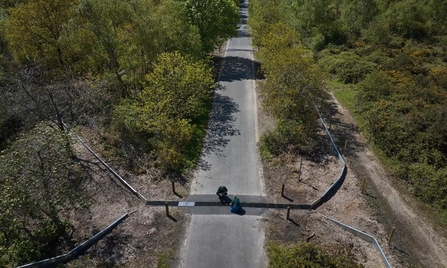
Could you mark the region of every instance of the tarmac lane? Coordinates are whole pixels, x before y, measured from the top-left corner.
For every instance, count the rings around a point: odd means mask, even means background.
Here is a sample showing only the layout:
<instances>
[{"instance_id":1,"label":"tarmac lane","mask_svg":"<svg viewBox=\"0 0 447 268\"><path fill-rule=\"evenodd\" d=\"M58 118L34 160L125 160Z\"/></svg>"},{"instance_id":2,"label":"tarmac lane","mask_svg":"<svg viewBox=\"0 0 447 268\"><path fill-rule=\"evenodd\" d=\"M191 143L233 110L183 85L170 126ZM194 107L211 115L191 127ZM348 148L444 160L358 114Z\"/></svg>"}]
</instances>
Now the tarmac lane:
<instances>
[{"instance_id":1,"label":"tarmac lane","mask_svg":"<svg viewBox=\"0 0 447 268\"><path fill-rule=\"evenodd\" d=\"M221 184L228 188L230 200L235 195L241 196L242 209L244 206L244 200L264 200L261 178L259 157L257 152L256 145L258 139L257 130L256 100L254 74L253 50L245 21L248 16L248 1L244 0L240 6L241 21L239 25L238 36L228 40L218 86L215 92L208 130L204 145L203 153L195 179L192 184L191 195L213 195ZM230 267L234 268L241 267L247 268L252 267L260 268L267 267L267 260L264 248L265 235L261 222L265 209L255 208L249 208L238 214L230 213L230 206L225 204L221 207L212 206L191 208L186 212L191 213L191 220L181 252L180 267L191 268ZM219 201L216 195L215 202Z\"/></svg>"}]
</instances>

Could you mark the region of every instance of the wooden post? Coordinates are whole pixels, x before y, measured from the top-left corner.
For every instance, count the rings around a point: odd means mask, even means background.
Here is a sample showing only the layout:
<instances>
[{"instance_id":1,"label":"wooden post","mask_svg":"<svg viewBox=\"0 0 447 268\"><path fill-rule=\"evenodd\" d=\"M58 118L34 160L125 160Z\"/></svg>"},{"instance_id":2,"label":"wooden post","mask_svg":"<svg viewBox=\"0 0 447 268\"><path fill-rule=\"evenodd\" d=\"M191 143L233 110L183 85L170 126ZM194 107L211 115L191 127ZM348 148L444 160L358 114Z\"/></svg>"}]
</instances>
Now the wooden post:
<instances>
[{"instance_id":1,"label":"wooden post","mask_svg":"<svg viewBox=\"0 0 447 268\"><path fill-rule=\"evenodd\" d=\"M344 145L343 154L344 156L345 152L347 146L347 142L349 141L346 140Z\"/></svg>"},{"instance_id":2,"label":"wooden post","mask_svg":"<svg viewBox=\"0 0 447 268\"><path fill-rule=\"evenodd\" d=\"M165 202L166 214L167 217L171 216L169 214L169 207L168 202Z\"/></svg>"},{"instance_id":3,"label":"wooden post","mask_svg":"<svg viewBox=\"0 0 447 268\"><path fill-rule=\"evenodd\" d=\"M175 182L173 181L171 181L172 185L172 192L175 194L176 193L175 188Z\"/></svg>"},{"instance_id":4,"label":"wooden post","mask_svg":"<svg viewBox=\"0 0 447 268\"><path fill-rule=\"evenodd\" d=\"M391 243L391 241L393 237L395 231L395 227L393 226L390 236L388 241L388 245L392 244Z\"/></svg>"},{"instance_id":5,"label":"wooden post","mask_svg":"<svg viewBox=\"0 0 447 268\"><path fill-rule=\"evenodd\" d=\"M281 196L284 196L285 184L282 184L281 192Z\"/></svg>"},{"instance_id":6,"label":"wooden post","mask_svg":"<svg viewBox=\"0 0 447 268\"><path fill-rule=\"evenodd\" d=\"M301 179L302 167L302 157L300 157L300 164L298 177L298 181L302 180Z\"/></svg>"},{"instance_id":7,"label":"wooden post","mask_svg":"<svg viewBox=\"0 0 447 268\"><path fill-rule=\"evenodd\" d=\"M290 212L290 206L287 207L287 212L286 219L289 220Z\"/></svg>"},{"instance_id":8,"label":"wooden post","mask_svg":"<svg viewBox=\"0 0 447 268\"><path fill-rule=\"evenodd\" d=\"M364 189L366 182L366 176L363 180L361 188L361 193L365 192L364 191Z\"/></svg>"}]
</instances>

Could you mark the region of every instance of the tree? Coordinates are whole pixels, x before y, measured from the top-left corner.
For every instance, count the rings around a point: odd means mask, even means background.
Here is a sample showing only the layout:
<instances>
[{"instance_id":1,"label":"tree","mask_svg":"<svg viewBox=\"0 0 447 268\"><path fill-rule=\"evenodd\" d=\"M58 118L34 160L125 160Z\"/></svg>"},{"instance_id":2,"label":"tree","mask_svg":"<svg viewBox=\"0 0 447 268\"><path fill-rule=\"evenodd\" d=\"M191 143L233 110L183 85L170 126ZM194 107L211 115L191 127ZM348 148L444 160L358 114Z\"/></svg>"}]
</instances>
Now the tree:
<instances>
[{"instance_id":1,"label":"tree","mask_svg":"<svg viewBox=\"0 0 447 268\"><path fill-rule=\"evenodd\" d=\"M91 51L85 51L92 58L90 69L103 75L108 75L104 70L104 65L114 79L121 97L128 97L133 89L141 90L141 82L160 53L177 51L184 55L188 54L197 58L202 56L202 47L197 27L188 23L187 11L185 5L178 1L169 0L165 1L138 0L128 1L115 1L82 0L78 8L81 19L74 23L73 28L87 29L95 41Z\"/></svg>"},{"instance_id":2,"label":"tree","mask_svg":"<svg viewBox=\"0 0 447 268\"><path fill-rule=\"evenodd\" d=\"M66 207L72 208L78 206L81 202L83 174L79 164L71 148L71 139L67 134L52 126L47 123L42 123L28 133L23 133L17 141L9 148L0 153L0 207L2 211L0 215L0 263L1 267L10 266L15 266L44 257L48 257L48 249L64 234L68 224L68 216L62 213Z\"/></svg>"},{"instance_id":3,"label":"tree","mask_svg":"<svg viewBox=\"0 0 447 268\"><path fill-rule=\"evenodd\" d=\"M365 0L358 0L354 1L344 1L341 8L342 11L341 20L343 23L346 30L355 34L358 35L360 34L361 30L365 29L378 13L378 9L375 1Z\"/></svg>"},{"instance_id":4,"label":"tree","mask_svg":"<svg viewBox=\"0 0 447 268\"><path fill-rule=\"evenodd\" d=\"M132 78L132 69L138 79L134 82L140 85L143 80L145 75L150 71L159 54L169 52L177 52L197 58L202 57L202 46L199 33L197 27L189 23L186 7L182 2L171 0L167 0L158 2L145 0L133 0L130 4L135 16L130 29L127 30L131 32L133 40L132 45L127 45L125 49L124 59L122 65L129 69L123 77L126 79Z\"/></svg>"},{"instance_id":5,"label":"tree","mask_svg":"<svg viewBox=\"0 0 447 268\"><path fill-rule=\"evenodd\" d=\"M261 40L264 35L269 31L270 26L280 22L284 22L284 18L283 13L279 5L272 1L268 1L266 4L261 1L253 1L253 3L250 3L249 10L250 14L249 18L248 23L250 30L252 36L253 44L258 46L261 45Z\"/></svg>"},{"instance_id":6,"label":"tree","mask_svg":"<svg viewBox=\"0 0 447 268\"><path fill-rule=\"evenodd\" d=\"M304 145L314 138L318 127L318 115L314 105L324 105L327 98L326 87L323 79L324 75L312 58L310 52L301 45L297 32L283 23L278 23L270 27L270 32L264 35L260 43L262 44L258 56L262 63L262 67L265 73L266 79L260 86L262 101L263 105L267 112L271 113L276 120L276 133L272 134L276 137L268 143L274 144L279 142L272 141L275 139L283 140L290 145L295 146ZM283 149L288 146L282 145Z\"/></svg>"},{"instance_id":7,"label":"tree","mask_svg":"<svg viewBox=\"0 0 447 268\"><path fill-rule=\"evenodd\" d=\"M204 52L207 53L212 52L214 48L225 40L236 35L237 31L236 27L239 20L238 8L233 0L210 0L206 1L200 0L184 0L187 9L189 21L190 23L198 28L201 39Z\"/></svg>"},{"instance_id":8,"label":"tree","mask_svg":"<svg viewBox=\"0 0 447 268\"><path fill-rule=\"evenodd\" d=\"M61 37L65 34L64 25L75 16L75 8L77 4L77 0L37 0L33 1L28 1L15 7L10 9L10 15L6 22L6 36L8 40L10 50L17 60L22 61L44 61L50 66L56 66L57 64L61 67L65 66L70 44L62 44Z\"/></svg>"},{"instance_id":9,"label":"tree","mask_svg":"<svg viewBox=\"0 0 447 268\"><path fill-rule=\"evenodd\" d=\"M314 104L320 104L325 98L325 86L323 80L324 75L313 60L309 51L300 45L297 34L294 30L284 24L280 23L272 27L270 34L266 35L262 40L263 45L260 49L259 58L261 59L263 68L266 74L266 81L262 84L261 89L264 99L264 104L268 110L277 118L291 119L308 123L314 126L316 117L316 113L314 108Z\"/></svg>"},{"instance_id":10,"label":"tree","mask_svg":"<svg viewBox=\"0 0 447 268\"><path fill-rule=\"evenodd\" d=\"M127 88L122 78L122 69L120 59L123 53L123 49L128 43L129 39L125 38L126 36L125 30L132 20L134 14L127 3L119 0L108 1L90 0L81 0L77 10L82 18L79 24L91 31L96 38L98 51L105 61L98 62L105 62L107 68L111 71L117 82L117 86L121 97L125 97L129 95Z\"/></svg>"},{"instance_id":11,"label":"tree","mask_svg":"<svg viewBox=\"0 0 447 268\"><path fill-rule=\"evenodd\" d=\"M407 38L418 38L420 39L426 37L428 33L428 29L426 23L428 20L428 15L427 11L423 5L420 1L409 0L407 1L402 1L394 2L384 14L383 17L388 23L390 27L390 31L398 34L403 36Z\"/></svg>"},{"instance_id":12,"label":"tree","mask_svg":"<svg viewBox=\"0 0 447 268\"><path fill-rule=\"evenodd\" d=\"M163 53L159 57L151 72L147 75L143 90L136 100L128 100L116 108L115 114L117 125L124 137L145 146L157 157L157 164L166 171L177 171L191 164L188 156L191 143L195 142L197 131L197 123L207 112L207 108L210 101L211 91L214 84L210 68L205 63L195 61L178 53Z\"/></svg>"}]
</instances>

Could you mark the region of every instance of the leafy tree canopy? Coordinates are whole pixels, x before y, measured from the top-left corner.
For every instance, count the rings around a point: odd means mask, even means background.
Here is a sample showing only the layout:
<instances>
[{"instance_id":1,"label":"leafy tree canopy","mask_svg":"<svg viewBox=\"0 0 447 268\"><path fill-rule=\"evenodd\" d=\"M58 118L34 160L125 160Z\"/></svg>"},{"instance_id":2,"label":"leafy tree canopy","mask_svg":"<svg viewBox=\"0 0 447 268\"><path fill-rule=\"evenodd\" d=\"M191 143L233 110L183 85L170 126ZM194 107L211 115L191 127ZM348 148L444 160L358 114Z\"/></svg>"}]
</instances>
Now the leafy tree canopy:
<instances>
[{"instance_id":1,"label":"leafy tree canopy","mask_svg":"<svg viewBox=\"0 0 447 268\"><path fill-rule=\"evenodd\" d=\"M18 265L52 255L48 251L58 239L64 233L68 223L68 217L62 214L63 208L76 206L80 204L82 194L81 183L83 179L82 170L72 151L70 137L55 127L45 124L41 124L28 133L23 133L17 141L9 148L0 153L0 207L2 211L0 215L0 263L2 267Z\"/></svg>"},{"instance_id":2,"label":"leafy tree canopy","mask_svg":"<svg viewBox=\"0 0 447 268\"><path fill-rule=\"evenodd\" d=\"M115 115L117 119L118 126L124 133L140 140L144 139L143 143L148 144L153 153L158 159L158 164L168 170L177 170L188 166L188 155L190 147L190 143L194 141L194 135L198 130L196 125L202 116L206 114L211 94L211 90L214 84L211 71L206 64L192 60L177 53L165 53L160 55L157 62L154 66L152 72L147 75L143 92L134 100L126 101L116 109Z\"/></svg>"},{"instance_id":3,"label":"leafy tree canopy","mask_svg":"<svg viewBox=\"0 0 447 268\"><path fill-rule=\"evenodd\" d=\"M237 24L239 20L238 5L237 7L234 0L210 0L206 1L200 0L183 0L186 6L190 23L198 28L202 43L204 52L207 53L212 52L214 48L225 40L236 35L237 31Z\"/></svg>"},{"instance_id":4,"label":"leafy tree canopy","mask_svg":"<svg viewBox=\"0 0 447 268\"><path fill-rule=\"evenodd\" d=\"M20 61L28 60L29 61L40 61L44 60L52 64L58 63L62 66L66 65L67 52L69 44L64 44L61 38L64 34L64 25L75 16L75 8L78 2L77 0L37 0L35 1L28 1L15 7L10 9L10 14L5 26L7 39L13 55Z\"/></svg>"}]
</instances>

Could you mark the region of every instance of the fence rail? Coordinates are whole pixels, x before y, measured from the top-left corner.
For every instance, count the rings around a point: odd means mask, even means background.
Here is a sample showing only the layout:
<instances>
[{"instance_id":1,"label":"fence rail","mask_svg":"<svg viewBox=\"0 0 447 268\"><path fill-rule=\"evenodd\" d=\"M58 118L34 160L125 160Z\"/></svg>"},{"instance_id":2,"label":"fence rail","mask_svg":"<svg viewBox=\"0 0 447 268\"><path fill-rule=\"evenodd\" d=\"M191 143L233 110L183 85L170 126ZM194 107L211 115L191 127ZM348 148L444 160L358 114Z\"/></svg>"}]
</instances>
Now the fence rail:
<instances>
[{"instance_id":1,"label":"fence rail","mask_svg":"<svg viewBox=\"0 0 447 268\"><path fill-rule=\"evenodd\" d=\"M147 202L147 199L141 194L137 191L114 170L91 149L81 138L64 123L63 124L71 133L75 138L79 140L84 147L98 160L117 178L120 182L134 194L145 202Z\"/></svg>"},{"instance_id":2,"label":"fence rail","mask_svg":"<svg viewBox=\"0 0 447 268\"><path fill-rule=\"evenodd\" d=\"M319 111L317 106L315 104L315 109L317 110L320 120L327 134L328 135L337 155L342 166L341 172L338 178L326 191L322 196L311 205L313 209L315 209L331 198L341 186L343 184L347 171L347 167L342 155L340 153L338 147L335 143L332 136L325 123ZM358 236L364 240L373 244L379 252L384 263L387 268L391 268L392 267L389 262L385 255L376 238L364 232L358 230L352 227L342 223L336 220L323 215L319 213L323 217L334 223L343 229L357 236Z\"/></svg>"},{"instance_id":3,"label":"fence rail","mask_svg":"<svg viewBox=\"0 0 447 268\"><path fill-rule=\"evenodd\" d=\"M314 210L320 206L325 202L329 200L337 191L340 188L344 181L347 171L347 169L346 164L343 158L338 149L338 147L335 143L333 138L324 121L321 115L317 106L315 104L315 109L316 109L319 116L319 118L323 127L324 127L325 131L328 136L342 166L340 175L339 176L335 181L326 191L322 196L311 204L311 206Z\"/></svg>"},{"instance_id":4,"label":"fence rail","mask_svg":"<svg viewBox=\"0 0 447 268\"><path fill-rule=\"evenodd\" d=\"M392 268L392 267L383 251L376 238L366 233L356 229L352 227L342 223L336 220L323 215L320 212L320 215L337 225L343 229L359 237L364 240L373 244L379 252L384 263L387 268Z\"/></svg>"},{"instance_id":5,"label":"fence rail","mask_svg":"<svg viewBox=\"0 0 447 268\"><path fill-rule=\"evenodd\" d=\"M126 213L114 222L104 229L70 251L69 252L59 256L39 261L17 267L18 268L37 268L53 266L70 261L78 257L101 239L111 232L114 228L124 221L129 215Z\"/></svg>"}]
</instances>

